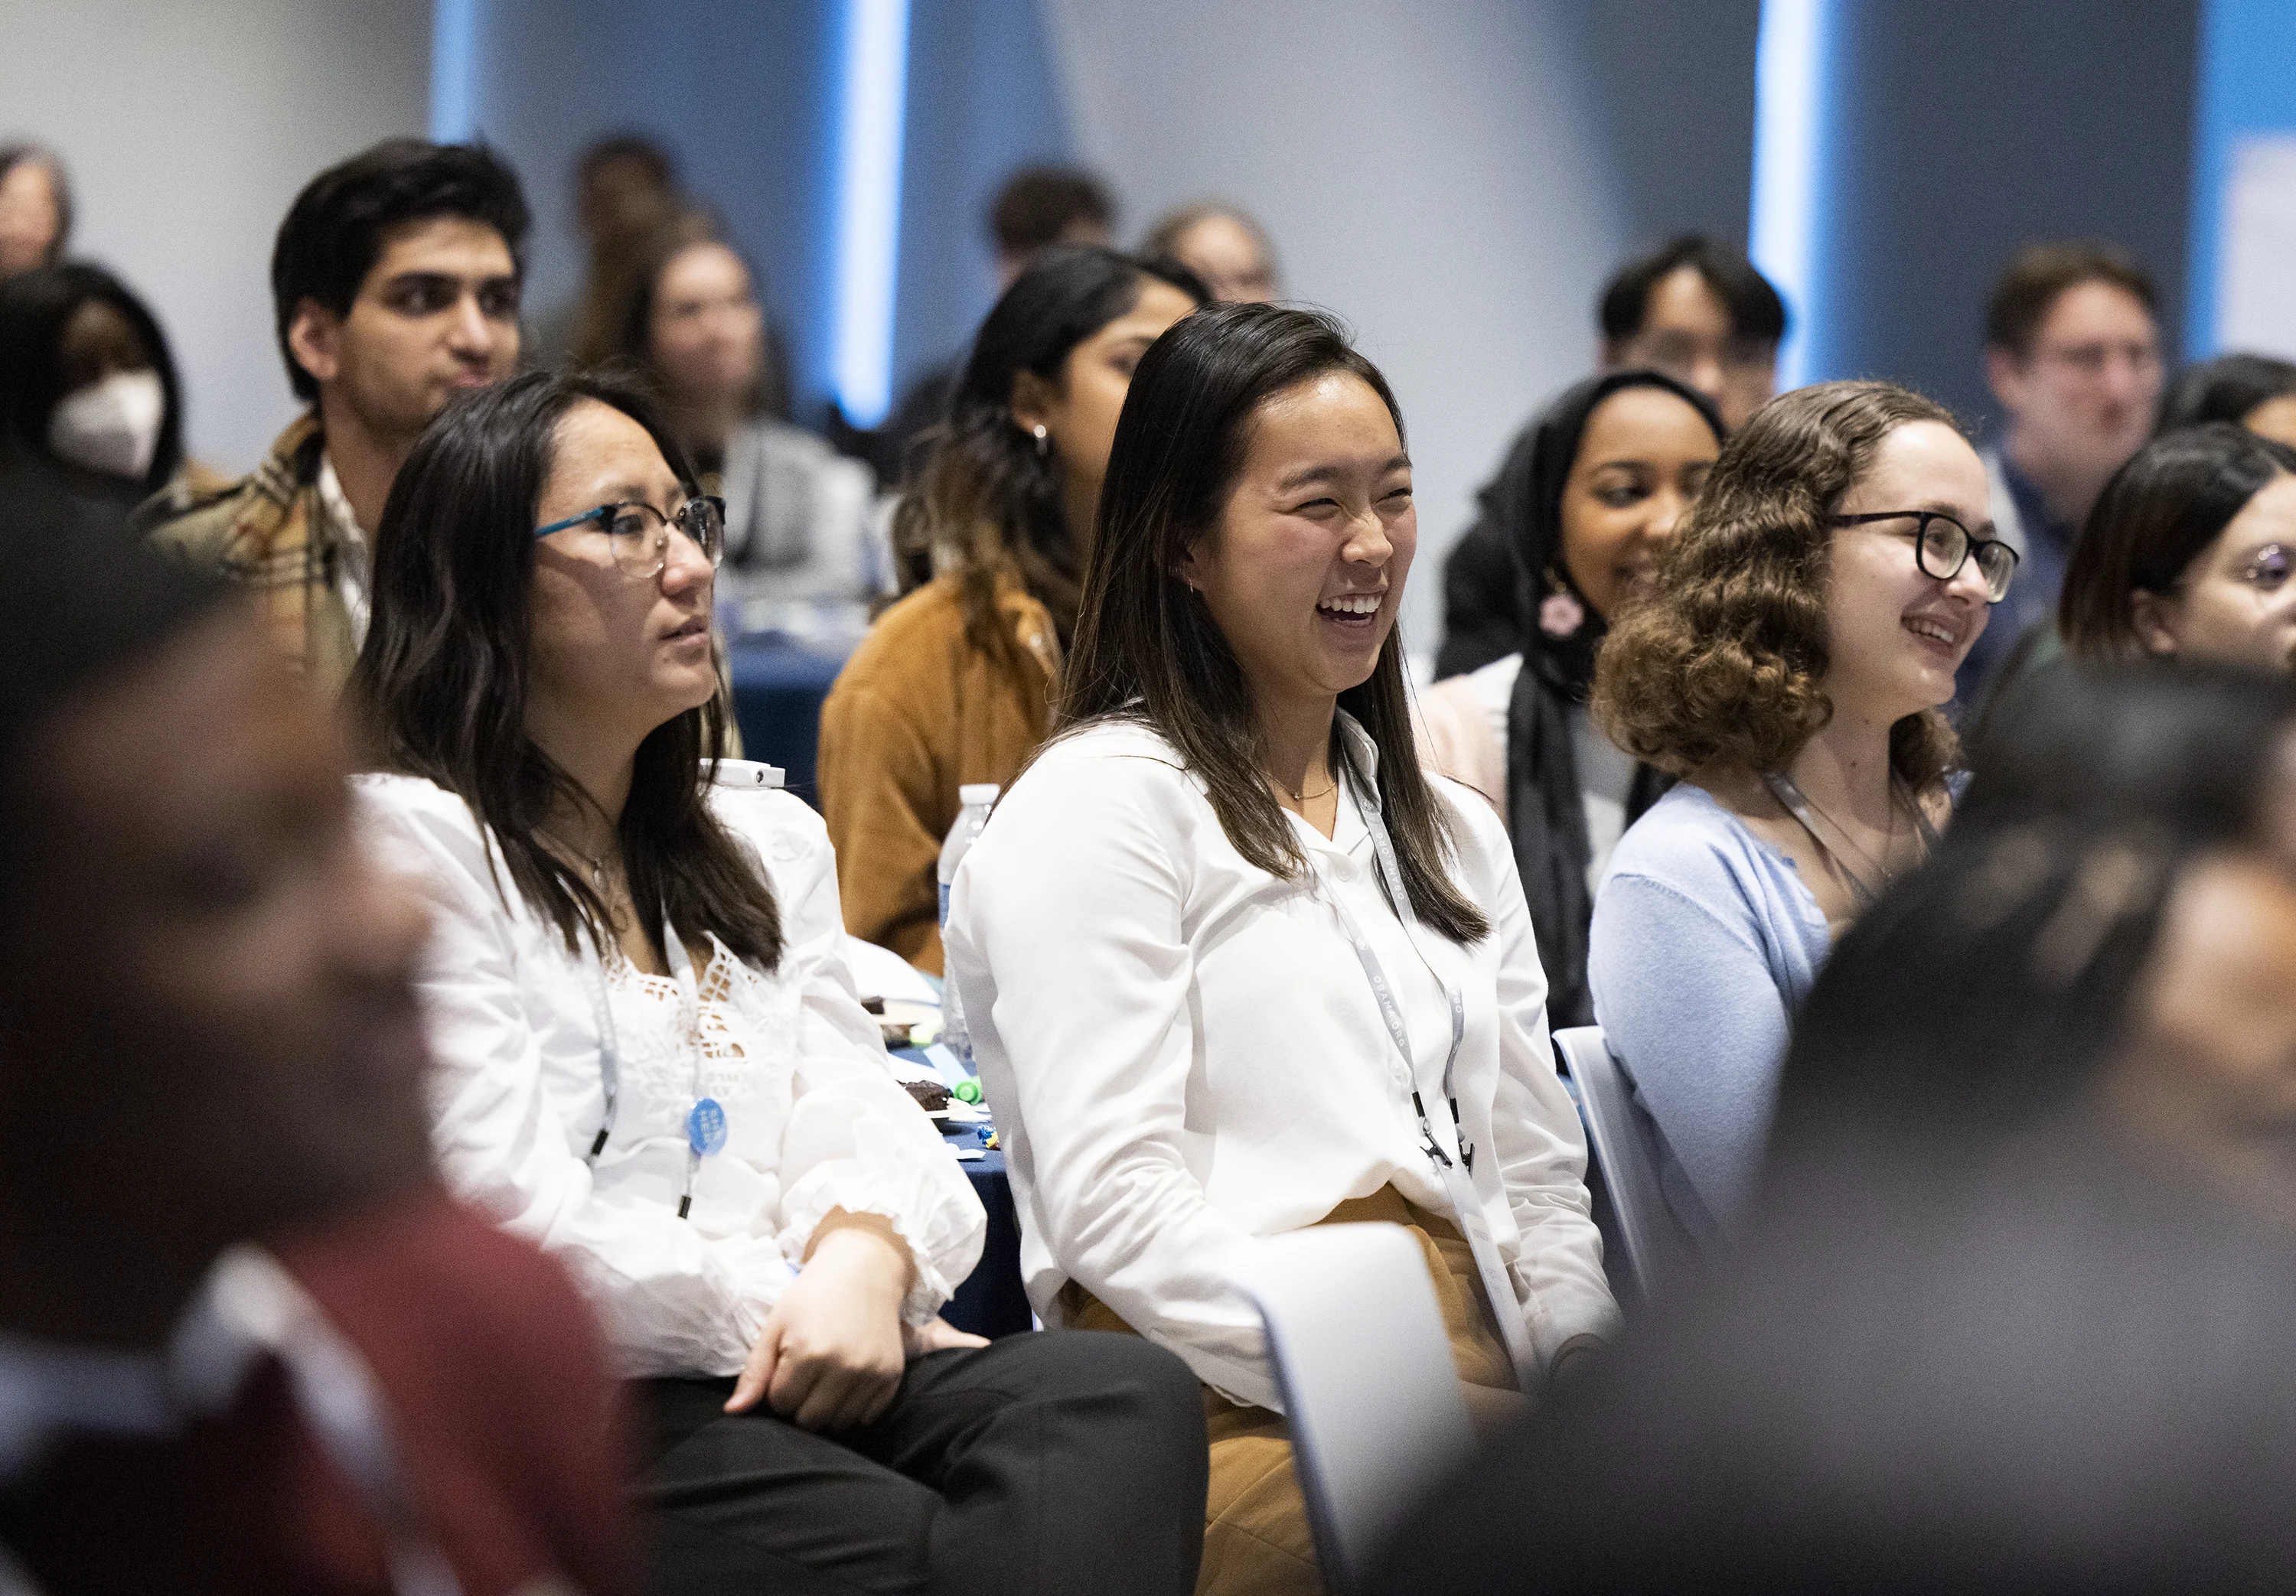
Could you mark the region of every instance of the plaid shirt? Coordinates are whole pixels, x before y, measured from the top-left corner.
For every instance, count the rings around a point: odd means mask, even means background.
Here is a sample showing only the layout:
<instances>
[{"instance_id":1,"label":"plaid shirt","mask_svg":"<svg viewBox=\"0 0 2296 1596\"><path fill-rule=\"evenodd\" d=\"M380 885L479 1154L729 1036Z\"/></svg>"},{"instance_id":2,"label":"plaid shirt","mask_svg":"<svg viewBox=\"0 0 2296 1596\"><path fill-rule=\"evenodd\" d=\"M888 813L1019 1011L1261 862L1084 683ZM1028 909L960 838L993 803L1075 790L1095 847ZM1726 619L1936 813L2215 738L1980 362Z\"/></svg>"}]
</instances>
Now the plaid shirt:
<instances>
[{"instance_id":1,"label":"plaid shirt","mask_svg":"<svg viewBox=\"0 0 2296 1596\"><path fill-rule=\"evenodd\" d=\"M331 699L340 692L348 677L361 639L343 596L340 579L347 538L327 511L318 489L324 441L316 413L308 413L286 428L257 470L220 494L157 521L150 533L153 540L249 587L282 653L317 688Z\"/></svg>"}]
</instances>

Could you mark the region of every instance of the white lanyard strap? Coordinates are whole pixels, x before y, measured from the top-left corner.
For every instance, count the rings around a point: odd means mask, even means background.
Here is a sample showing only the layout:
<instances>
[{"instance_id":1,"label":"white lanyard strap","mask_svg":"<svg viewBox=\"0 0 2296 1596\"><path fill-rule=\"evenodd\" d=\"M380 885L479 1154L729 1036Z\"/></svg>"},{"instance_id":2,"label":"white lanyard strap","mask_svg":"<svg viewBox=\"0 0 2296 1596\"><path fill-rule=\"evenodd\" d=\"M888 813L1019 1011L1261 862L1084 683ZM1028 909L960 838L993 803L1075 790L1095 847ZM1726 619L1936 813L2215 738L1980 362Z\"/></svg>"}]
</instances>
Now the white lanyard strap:
<instances>
[{"instance_id":1,"label":"white lanyard strap","mask_svg":"<svg viewBox=\"0 0 2296 1596\"><path fill-rule=\"evenodd\" d=\"M594 1165L608 1143L618 1117L620 1091L618 1039L606 983L603 945L587 931L593 955L585 970L599 1043L599 1067L603 1109L602 1121L584 1161ZM688 951L666 917L663 925L664 954L680 989L679 1029L693 1051L692 1082L693 1098L700 1104L702 1050L699 1038L700 1020L698 981ZM688 1217L701 1152L689 1135L686 1174L678 1206L679 1218Z\"/></svg>"},{"instance_id":2,"label":"white lanyard strap","mask_svg":"<svg viewBox=\"0 0 2296 1596\"><path fill-rule=\"evenodd\" d=\"M1472 1178L1473 1149L1464 1142L1457 1110L1454 1075L1464 1036L1464 1000L1461 991L1441 978L1417 944L1414 915L1375 791L1351 781L1370 833L1382 884L1407 939L1447 999L1452 1032L1440 1084L1458 1158L1448 1157L1433 1130L1417 1084L1416 1066L1400 1008L1382 965L1357 921L1336 891L1327 893L1366 975L1391 1041L1402 1060L1426 1150L1443 1183L1456 1222L1468 1244L1521 1388L1529 1390L1538 1370L1537 1359L1511 1276L1503 1263Z\"/></svg>"},{"instance_id":3,"label":"white lanyard strap","mask_svg":"<svg viewBox=\"0 0 2296 1596\"><path fill-rule=\"evenodd\" d=\"M585 1161L593 1165L606 1146L618 1117L620 1083L617 1037L606 986L604 949L594 929L586 927L586 937L590 942L593 957L584 970L599 1042L599 1067L603 1109L602 1121Z\"/></svg>"},{"instance_id":4,"label":"white lanyard strap","mask_svg":"<svg viewBox=\"0 0 2296 1596\"><path fill-rule=\"evenodd\" d=\"M680 1027L692 1054L691 1096L697 1105L702 1101L701 1073L703 1049L700 1035L700 999L696 974L685 944L665 916L663 923L664 954L680 988ZM688 1218L701 1151L689 1133L685 1183L678 1207L678 1217Z\"/></svg>"}]
</instances>

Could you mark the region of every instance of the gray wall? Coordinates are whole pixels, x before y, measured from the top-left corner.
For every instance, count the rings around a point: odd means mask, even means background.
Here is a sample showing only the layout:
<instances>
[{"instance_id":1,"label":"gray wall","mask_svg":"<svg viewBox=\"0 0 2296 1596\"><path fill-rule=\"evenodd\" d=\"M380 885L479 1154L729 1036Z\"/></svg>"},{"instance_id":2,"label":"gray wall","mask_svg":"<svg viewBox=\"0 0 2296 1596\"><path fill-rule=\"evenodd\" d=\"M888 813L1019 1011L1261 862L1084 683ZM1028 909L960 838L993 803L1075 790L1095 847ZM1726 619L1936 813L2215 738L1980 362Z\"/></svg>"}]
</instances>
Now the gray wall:
<instances>
[{"instance_id":1,"label":"gray wall","mask_svg":"<svg viewBox=\"0 0 2296 1596\"><path fill-rule=\"evenodd\" d=\"M1849 5L1838 86L1828 322L1818 353L1825 376L1887 376L1930 394L1988 428L1996 418L1981 377L1983 307L1993 281L2019 244L2036 240L2095 235L2120 241L2150 266L2161 287L2165 337L2174 358L2184 299L2199 4L2194 0L2028 0L2008 6L1980 0L1868 0Z\"/></svg>"},{"instance_id":2,"label":"gray wall","mask_svg":"<svg viewBox=\"0 0 2296 1596\"><path fill-rule=\"evenodd\" d=\"M1406 8L1376 0L1170 0L1153 7L1045 0L1080 154L1112 175L1136 224L1177 203L1218 194L1262 217L1283 253L1288 293L1341 314L1394 382L1408 421L1419 490L1421 545L1403 623L1413 651L1432 651L1439 634L1439 561L1469 519L1472 495L1538 402L1587 370L1595 355L1594 299L1622 257L1688 225L1743 239L1750 167L1754 0L1691 5L1638 0L1597 8L1562 0L1428 0Z\"/></svg>"},{"instance_id":3,"label":"gray wall","mask_svg":"<svg viewBox=\"0 0 2296 1596\"><path fill-rule=\"evenodd\" d=\"M200 458L233 473L251 467L296 408L275 344L266 275L272 237L292 196L317 170L386 136L424 133L429 92L430 8L427 0L0 0L0 140L26 135L59 150L73 174L79 215L72 250L116 270L154 307L185 376L190 448Z\"/></svg>"}]
</instances>

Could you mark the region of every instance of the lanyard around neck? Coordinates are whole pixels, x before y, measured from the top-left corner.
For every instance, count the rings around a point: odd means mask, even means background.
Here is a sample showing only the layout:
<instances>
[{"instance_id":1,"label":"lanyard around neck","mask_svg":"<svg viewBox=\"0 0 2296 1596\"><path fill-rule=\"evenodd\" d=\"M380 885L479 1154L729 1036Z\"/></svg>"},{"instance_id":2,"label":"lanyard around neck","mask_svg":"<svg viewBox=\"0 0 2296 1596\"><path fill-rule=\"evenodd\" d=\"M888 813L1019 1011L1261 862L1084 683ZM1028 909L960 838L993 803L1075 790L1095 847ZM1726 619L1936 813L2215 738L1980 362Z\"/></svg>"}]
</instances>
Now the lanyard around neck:
<instances>
[{"instance_id":1,"label":"lanyard around neck","mask_svg":"<svg viewBox=\"0 0 2296 1596\"><path fill-rule=\"evenodd\" d=\"M1794 781L1784 770L1765 774L1762 779L1770 793L1790 814L1841 874L1851 889L1854 905L1861 914L1878 902L1879 893L1852 869L1848 861L1826 843L1816 827L1814 807ZM1903 805L1913 815L1926 858L1939 846L1938 833L1912 795L1893 773L1890 781L1891 803ZM1882 885L1886 888L1892 878L1886 876Z\"/></svg>"},{"instance_id":2,"label":"lanyard around neck","mask_svg":"<svg viewBox=\"0 0 2296 1596\"><path fill-rule=\"evenodd\" d=\"M689 1115L686 1174L678 1205L678 1216L689 1216L694 1182L704 1149L693 1125L714 1115L718 1146L723 1146L723 1108L701 1094L702 1047L699 1037L700 1002L697 975L683 941L665 915L663 922L664 955L680 991L678 1029L692 1054L691 1089L695 1106ZM599 1040L599 1066L603 1109L602 1121L585 1161L593 1166L607 1145L618 1117L620 1094L619 1046L605 976L605 947L592 927L585 929L592 955L585 962L585 974Z\"/></svg>"},{"instance_id":3,"label":"lanyard around neck","mask_svg":"<svg viewBox=\"0 0 2296 1596\"><path fill-rule=\"evenodd\" d=\"M1341 894L1327 888L1324 895L1335 911L1364 970L1391 1042L1400 1060L1423 1139L1423 1149L1436 1168L1453 1208L1455 1220L1466 1240L1521 1388L1529 1389L1538 1363L1511 1277L1501 1258L1472 1180L1473 1148L1464 1142L1455 1088L1455 1072L1464 1037L1464 999L1461 990L1441 978L1419 945L1414 913L1374 785L1348 778L1369 831L1382 887L1413 951L1445 994L1450 1019L1450 1037L1441 1079L1441 1102L1447 1110L1456 1159L1447 1153L1435 1133L1418 1084L1416 1065L1398 1001L1377 956Z\"/></svg>"}]
</instances>

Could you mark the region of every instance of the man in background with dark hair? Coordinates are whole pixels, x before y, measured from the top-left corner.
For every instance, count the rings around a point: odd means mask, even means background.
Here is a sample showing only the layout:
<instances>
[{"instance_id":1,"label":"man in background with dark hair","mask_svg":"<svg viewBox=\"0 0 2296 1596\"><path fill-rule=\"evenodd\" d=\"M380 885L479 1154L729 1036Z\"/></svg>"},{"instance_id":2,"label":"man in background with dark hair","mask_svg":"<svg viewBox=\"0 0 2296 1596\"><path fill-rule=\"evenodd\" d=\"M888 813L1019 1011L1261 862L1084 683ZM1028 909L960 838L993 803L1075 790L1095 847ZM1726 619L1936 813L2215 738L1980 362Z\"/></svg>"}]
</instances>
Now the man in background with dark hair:
<instances>
[{"instance_id":1,"label":"man in background with dark hair","mask_svg":"<svg viewBox=\"0 0 2296 1596\"><path fill-rule=\"evenodd\" d=\"M2152 425L2164 374L2156 288L2148 273L2125 251L2110 244L2074 241L2030 245L2017 253L1993 290L1985 323L1987 384L2005 415L1999 435L1982 453L1990 476L1996 533L2021 556L2013 584L1958 672L1958 702L1972 706L2027 633L2054 620L2070 545L2108 479L2144 441Z\"/></svg>"},{"instance_id":2,"label":"man in background with dark hair","mask_svg":"<svg viewBox=\"0 0 2296 1596\"><path fill-rule=\"evenodd\" d=\"M1077 168L1034 165L1014 171L999 189L985 218L996 259L999 296L1044 251L1059 244L1111 246L1116 219L1115 206L1103 182L1091 173ZM832 423L832 440L873 465L882 483L897 484L906 477L910 448L923 433L944 419L964 359L963 351L922 372L874 432L859 432Z\"/></svg>"},{"instance_id":3,"label":"man in background with dark hair","mask_svg":"<svg viewBox=\"0 0 2296 1596\"><path fill-rule=\"evenodd\" d=\"M275 642L316 686L330 697L340 690L365 634L372 537L397 471L422 430L455 394L505 378L518 363L521 255L529 217L516 175L485 148L394 139L319 175L297 197L278 233L270 266L276 333L292 389L311 407L280 436L265 462L230 490L157 526L155 537L257 592Z\"/></svg>"},{"instance_id":4,"label":"man in background with dark hair","mask_svg":"<svg viewBox=\"0 0 2296 1596\"><path fill-rule=\"evenodd\" d=\"M1623 266L1606 287L1599 304L1603 369L1652 368L1674 377L1711 398L1728 429L1736 431L1775 391L1777 351L1786 329L1785 307L1774 288L1743 255L1691 233Z\"/></svg>"},{"instance_id":5,"label":"man in background with dark hair","mask_svg":"<svg viewBox=\"0 0 2296 1596\"><path fill-rule=\"evenodd\" d=\"M1712 399L1726 427L1735 430L1775 392L1776 354L1788 325L1785 306L1775 289L1744 256L1696 234L1685 234L1620 268L1598 299L1601 370L1650 368L1673 377ZM1505 532L1487 504L1444 564L1445 633L1433 673L1439 678L1468 673L1519 650L1528 621L1523 582ZM1512 439L1501 460L1513 458L1529 433Z\"/></svg>"},{"instance_id":6,"label":"man in background with dark hair","mask_svg":"<svg viewBox=\"0 0 2296 1596\"><path fill-rule=\"evenodd\" d=\"M411 979L426 929L422 911L357 847L332 718L298 685L230 587L70 507L20 495L0 505L0 1590L307 1592L627 1590L633 1561L614 1387L601 1340L570 1282L541 1255L447 1199L430 1166L423 1031Z\"/></svg>"}]
</instances>

